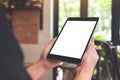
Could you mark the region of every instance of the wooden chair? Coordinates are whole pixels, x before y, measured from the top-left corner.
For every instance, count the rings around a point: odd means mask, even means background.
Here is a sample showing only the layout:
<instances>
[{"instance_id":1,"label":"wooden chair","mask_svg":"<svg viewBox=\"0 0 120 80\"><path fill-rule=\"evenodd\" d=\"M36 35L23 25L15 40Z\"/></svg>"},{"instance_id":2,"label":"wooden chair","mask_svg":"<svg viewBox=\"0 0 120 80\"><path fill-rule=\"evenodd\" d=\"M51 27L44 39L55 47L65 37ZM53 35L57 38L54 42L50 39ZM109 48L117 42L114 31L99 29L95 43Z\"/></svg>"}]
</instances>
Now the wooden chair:
<instances>
[{"instance_id":1,"label":"wooden chair","mask_svg":"<svg viewBox=\"0 0 120 80\"><path fill-rule=\"evenodd\" d=\"M110 72L109 75L111 75L112 76L112 80L120 80L120 66L119 65L118 57L117 57L117 46L113 45L113 43L112 42L106 41L101 43L101 46L102 48L105 51L105 56L106 56L105 58L106 58L106 60L109 59L111 61L111 66L112 68L111 68L111 71L109 71ZM108 67L111 67L108 65ZM107 64L109 64L108 62ZM111 80L110 78L109 80ZM110 68L109 68L110 69Z\"/></svg>"}]
</instances>

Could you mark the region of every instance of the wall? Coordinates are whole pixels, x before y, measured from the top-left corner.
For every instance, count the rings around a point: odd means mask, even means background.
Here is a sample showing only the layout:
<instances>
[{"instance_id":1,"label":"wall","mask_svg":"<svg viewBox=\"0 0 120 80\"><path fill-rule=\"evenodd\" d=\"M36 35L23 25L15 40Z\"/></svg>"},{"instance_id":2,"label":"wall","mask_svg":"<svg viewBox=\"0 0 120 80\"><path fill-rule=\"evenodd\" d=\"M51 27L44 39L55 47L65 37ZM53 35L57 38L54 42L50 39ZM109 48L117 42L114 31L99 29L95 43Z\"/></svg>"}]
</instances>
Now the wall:
<instances>
[{"instance_id":1,"label":"wall","mask_svg":"<svg viewBox=\"0 0 120 80\"><path fill-rule=\"evenodd\" d=\"M53 17L49 15L51 15L50 9L51 9L50 5L51 1L49 0L44 0L44 9L43 16L44 14L43 18L44 22L43 20L43 30L39 30L39 43L37 44L21 44L21 46L23 50L25 58L25 62L30 62L34 63L40 56L40 52L41 53L43 48L44 48L47 43L49 43L49 42L51 38L50 36L51 36L50 32L51 33L50 29L51 21L50 23L51 18L49 17ZM51 70L47 72L40 80L52 80L52 70Z\"/></svg>"}]
</instances>

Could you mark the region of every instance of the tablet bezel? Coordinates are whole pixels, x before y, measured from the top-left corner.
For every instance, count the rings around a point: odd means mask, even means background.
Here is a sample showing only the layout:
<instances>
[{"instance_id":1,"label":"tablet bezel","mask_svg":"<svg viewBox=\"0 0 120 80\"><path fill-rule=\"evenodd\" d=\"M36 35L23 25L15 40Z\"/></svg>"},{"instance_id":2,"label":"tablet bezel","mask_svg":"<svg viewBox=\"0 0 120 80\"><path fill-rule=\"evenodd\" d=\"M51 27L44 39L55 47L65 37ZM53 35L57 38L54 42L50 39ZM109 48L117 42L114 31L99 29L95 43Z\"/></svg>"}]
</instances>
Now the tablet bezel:
<instances>
[{"instance_id":1,"label":"tablet bezel","mask_svg":"<svg viewBox=\"0 0 120 80\"><path fill-rule=\"evenodd\" d=\"M85 52L89 42L92 36L98 22L99 18L97 17L69 17L66 21L62 29L57 37L56 41L55 41L50 50L47 56L47 58L58 60L67 62L76 63L76 64L80 63L83 56ZM96 23L91 34L86 46L86 47L81 58L81 59L71 57L63 56L59 55L51 54L50 53L54 45L59 37L59 36L64 28L65 25L67 21L96 21Z\"/></svg>"}]
</instances>

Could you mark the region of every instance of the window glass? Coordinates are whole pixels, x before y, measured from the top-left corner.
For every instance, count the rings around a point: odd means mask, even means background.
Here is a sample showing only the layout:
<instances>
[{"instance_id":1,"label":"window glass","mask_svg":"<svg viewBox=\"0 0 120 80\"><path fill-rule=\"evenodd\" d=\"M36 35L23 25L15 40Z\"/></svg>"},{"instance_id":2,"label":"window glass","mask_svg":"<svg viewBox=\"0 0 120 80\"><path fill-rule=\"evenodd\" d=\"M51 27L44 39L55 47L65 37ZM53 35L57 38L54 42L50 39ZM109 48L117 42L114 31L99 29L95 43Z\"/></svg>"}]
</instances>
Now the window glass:
<instances>
[{"instance_id":1,"label":"window glass","mask_svg":"<svg viewBox=\"0 0 120 80\"><path fill-rule=\"evenodd\" d=\"M99 41L106 40L111 40L111 20L112 16L111 18L111 12L112 0L88 0L88 16L91 17L99 17L100 19L99 18L99 23L96 30L95 29L94 38L96 40L101 40Z\"/></svg>"},{"instance_id":2,"label":"window glass","mask_svg":"<svg viewBox=\"0 0 120 80\"><path fill-rule=\"evenodd\" d=\"M80 15L80 0L59 0L59 32L63 26L65 22L68 17L79 17Z\"/></svg>"}]
</instances>

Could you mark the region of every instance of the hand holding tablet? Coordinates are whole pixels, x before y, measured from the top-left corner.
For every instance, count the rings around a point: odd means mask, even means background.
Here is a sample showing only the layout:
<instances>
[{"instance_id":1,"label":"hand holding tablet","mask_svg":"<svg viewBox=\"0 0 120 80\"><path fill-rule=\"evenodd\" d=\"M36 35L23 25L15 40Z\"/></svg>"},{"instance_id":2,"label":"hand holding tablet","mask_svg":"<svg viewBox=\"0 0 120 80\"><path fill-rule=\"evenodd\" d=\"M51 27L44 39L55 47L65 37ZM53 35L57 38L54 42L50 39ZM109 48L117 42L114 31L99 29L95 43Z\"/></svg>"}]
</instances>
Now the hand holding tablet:
<instances>
[{"instance_id":1,"label":"hand holding tablet","mask_svg":"<svg viewBox=\"0 0 120 80\"><path fill-rule=\"evenodd\" d=\"M85 18L75 17L70 17L72 18L68 18L65 23L63 28L57 38L55 42L50 50L48 55L47 56L48 58L64 61L75 63L80 63L81 60L91 38L97 24L99 18L97 17L89 17Z\"/></svg>"}]
</instances>

